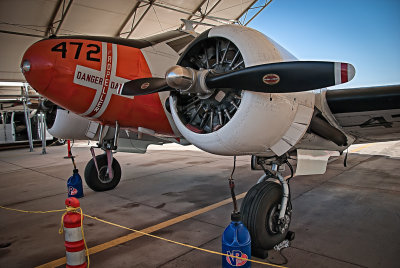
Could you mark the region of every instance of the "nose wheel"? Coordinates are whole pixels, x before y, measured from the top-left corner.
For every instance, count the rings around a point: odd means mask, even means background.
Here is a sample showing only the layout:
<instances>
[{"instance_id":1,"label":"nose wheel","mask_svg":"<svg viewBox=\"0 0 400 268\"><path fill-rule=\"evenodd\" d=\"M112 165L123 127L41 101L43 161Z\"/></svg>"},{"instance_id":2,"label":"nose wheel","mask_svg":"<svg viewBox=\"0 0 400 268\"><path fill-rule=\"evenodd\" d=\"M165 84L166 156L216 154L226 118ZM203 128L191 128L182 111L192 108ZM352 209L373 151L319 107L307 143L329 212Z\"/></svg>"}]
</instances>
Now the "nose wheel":
<instances>
[{"instance_id":1,"label":"nose wheel","mask_svg":"<svg viewBox=\"0 0 400 268\"><path fill-rule=\"evenodd\" d=\"M121 178L121 169L120 165L117 160L113 158L111 166L112 170L112 177L108 166L107 155L103 154L96 156L96 160L99 172L97 172L96 163L95 165L94 159L91 159L86 166L84 175L86 183L92 190L97 191L105 191L113 189L117 186Z\"/></svg>"},{"instance_id":2,"label":"nose wheel","mask_svg":"<svg viewBox=\"0 0 400 268\"><path fill-rule=\"evenodd\" d=\"M121 178L121 169L120 165L117 160L113 156L113 150L117 150L117 144L119 133L119 125L117 120L115 123L114 139L105 140L107 129L106 131L102 124L99 132L99 137L98 148L102 149L105 153L101 155L96 155L94 149L96 147L91 147L90 150L92 155L92 159L88 163L86 166L84 176L85 174L85 180L87 184L92 190L97 191L105 191L113 189L118 185Z\"/></svg>"}]
</instances>

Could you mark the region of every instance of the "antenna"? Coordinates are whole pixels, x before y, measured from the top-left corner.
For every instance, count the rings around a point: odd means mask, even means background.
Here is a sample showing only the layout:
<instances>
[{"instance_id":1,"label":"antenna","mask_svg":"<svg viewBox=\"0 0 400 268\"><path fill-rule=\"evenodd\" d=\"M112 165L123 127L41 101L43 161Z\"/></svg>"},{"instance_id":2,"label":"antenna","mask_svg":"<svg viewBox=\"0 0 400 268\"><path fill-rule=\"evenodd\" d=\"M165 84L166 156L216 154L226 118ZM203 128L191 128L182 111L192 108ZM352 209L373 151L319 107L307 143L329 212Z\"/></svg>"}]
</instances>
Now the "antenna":
<instances>
[{"instance_id":1,"label":"antenna","mask_svg":"<svg viewBox=\"0 0 400 268\"><path fill-rule=\"evenodd\" d=\"M194 31L193 25L203 25L213 27L217 26L218 25L206 23L198 21L183 19L180 20L184 23L185 30L190 31Z\"/></svg>"}]
</instances>

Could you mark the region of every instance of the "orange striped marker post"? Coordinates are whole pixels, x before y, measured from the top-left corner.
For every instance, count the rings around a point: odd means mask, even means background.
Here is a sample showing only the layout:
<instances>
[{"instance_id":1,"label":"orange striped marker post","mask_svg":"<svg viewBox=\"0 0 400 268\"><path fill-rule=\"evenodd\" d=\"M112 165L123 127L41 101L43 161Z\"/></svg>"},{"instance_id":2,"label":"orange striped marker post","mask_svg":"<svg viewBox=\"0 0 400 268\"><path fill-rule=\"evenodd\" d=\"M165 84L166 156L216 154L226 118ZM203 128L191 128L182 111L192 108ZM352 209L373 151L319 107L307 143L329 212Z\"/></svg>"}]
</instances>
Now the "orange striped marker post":
<instances>
[{"instance_id":1,"label":"orange striped marker post","mask_svg":"<svg viewBox=\"0 0 400 268\"><path fill-rule=\"evenodd\" d=\"M63 218L64 231L65 235L66 259L66 268L86 268L87 266L86 258L85 253L85 243L83 239L81 227L83 218L83 216L79 213L73 210L66 213ZM70 208L76 208L76 209L80 207L79 199L72 197L66 199L65 204Z\"/></svg>"}]
</instances>

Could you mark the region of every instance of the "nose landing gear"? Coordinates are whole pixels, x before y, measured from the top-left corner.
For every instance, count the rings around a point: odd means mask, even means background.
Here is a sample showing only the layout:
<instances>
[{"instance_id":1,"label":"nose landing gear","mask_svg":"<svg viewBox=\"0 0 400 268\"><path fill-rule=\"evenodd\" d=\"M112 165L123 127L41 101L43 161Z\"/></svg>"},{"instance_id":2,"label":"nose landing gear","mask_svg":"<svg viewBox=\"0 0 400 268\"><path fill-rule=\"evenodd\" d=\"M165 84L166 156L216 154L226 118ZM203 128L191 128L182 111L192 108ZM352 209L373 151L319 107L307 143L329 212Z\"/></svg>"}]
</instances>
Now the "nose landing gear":
<instances>
[{"instance_id":1,"label":"nose landing gear","mask_svg":"<svg viewBox=\"0 0 400 268\"><path fill-rule=\"evenodd\" d=\"M292 240L294 237L294 233L289 231L292 212L292 206L290 200L290 194L288 181L283 177L279 171L279 166L287 162L287 159L277 158L260 158L256 157L257 165L261 166L265 173L258 183L249 190L244 199L241 206L242 221L249 231L252 239L252 255L261 258L266 258L268 255L267 251L282 243L285 240Z\"/></svg>"},{"instance_id":2,"label":"nose landing gear","mask_svg":"<svg viewBox=\"0 0 400 268\"><path fill-rule=\"evenodd\" d=\"M116 187L120 181L121 175L121 169L120 165L117 160L113 157L111 168L111 173L108 165L107 156L106 154L102 154L95 157L96 160L91 159L86 166L84 174L85 179L86 183L92 190L97 191L105 191L110 190ZM96 161L98 168L98 173L97 171L95 161ZM114 175L111 178L110 174Z\"/></svg>"},{"instance_id":3,"label":"nose landing gear","mask_svg":"<svg viewBox=\"0 0 400 268\"><path fill-rule=\"evenodd\" d=\"M101 126L99 137L98 148L101 148L105 153L101 155L95 155L94 151L94 147L90 147L92 158L86 166L84 176L85 174L85 180L87 184L92 190L97 191L105 191L110 190L116 187L120 181L121 175L121 169L120 165L117 160L113 156L112 151L117 149L117 143L119 128L118 122L116 122L116 126L115 130L114 139L105 140L103 136L103 126Z\"/></svg>"}]
</instances>

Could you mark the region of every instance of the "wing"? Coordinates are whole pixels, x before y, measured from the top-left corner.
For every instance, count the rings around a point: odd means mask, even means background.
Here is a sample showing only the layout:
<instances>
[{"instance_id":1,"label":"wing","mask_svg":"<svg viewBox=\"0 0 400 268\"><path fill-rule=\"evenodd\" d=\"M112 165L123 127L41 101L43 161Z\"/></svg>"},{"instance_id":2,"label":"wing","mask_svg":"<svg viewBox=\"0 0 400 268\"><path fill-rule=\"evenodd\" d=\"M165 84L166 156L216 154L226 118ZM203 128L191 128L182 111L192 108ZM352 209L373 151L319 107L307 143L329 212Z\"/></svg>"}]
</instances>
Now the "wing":
<instances>
[{"instance_id":1,"label":"wing","mask_svg":"<svg viewBox=\"0 0 400 268\"><path fill-rule=\"evenodd\" d=\"M327 91L326 98L330 109L338 122L346 132L356 137L356 142L374 142L396 140L400 140L400 85L394 85L390 86L372 87L335 90Z\"/></svg>"}]
</instances>

